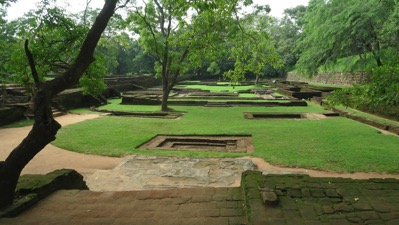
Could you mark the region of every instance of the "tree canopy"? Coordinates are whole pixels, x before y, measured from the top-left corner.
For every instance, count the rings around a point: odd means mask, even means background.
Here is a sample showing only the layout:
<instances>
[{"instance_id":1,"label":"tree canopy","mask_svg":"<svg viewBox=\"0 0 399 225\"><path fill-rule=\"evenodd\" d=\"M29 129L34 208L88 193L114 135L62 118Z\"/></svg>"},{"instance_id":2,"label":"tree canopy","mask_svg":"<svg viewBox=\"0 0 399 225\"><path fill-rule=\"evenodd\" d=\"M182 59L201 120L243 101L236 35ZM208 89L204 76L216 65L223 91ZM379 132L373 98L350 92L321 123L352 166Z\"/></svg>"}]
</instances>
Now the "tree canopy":
<instances>
[{"instance_id":1,"label":"tree canopy","mask_svg":"<svg viewBox=\"0 0 399 225\"><path fill-rule=\"evenodd\" d=\"M302 38L298 44L298 49L302 52L299 60L297 66L300 72L314 74L320 66L336 62L339 58L358 56L358 61L366 65L364 62L373 60L375 66L382 66L387 56L387 52L392 45L383 38L385 34L384 29L385 24L393 14L396 2L395 0L370 0L366 1L354 0L332 0L328 1L320 0L311 0L304 17L304 25Z\"/></svg>"},{"instance_id":2,"label":"tree canopy","mask_svg":"<svg viewBox=\"0 0 399 225\"><path fill-rule=\"evenodd\" d=\"M240 15L241 6L249 6L253 1L241 0L231 1L227 0L207 1L192 1L150 0L145 2L143 6L136 6L130 13L126 23L135 33L140 34L139 42L146 52L152 55L156 59L155 70L158 76L162 78L163 86L162 111L168 110L167 103L168 96L172 88L176 83L179 76L185 74L189 71L203 66L204 60L213 61L227 49L229 50L227 57L235 62L234 71L227 72L226 76L234 81L242 79L245 73L249 71L261 74L261 69L268 63L276 66L278 59L266 29L264 29L265 23L258 20L258 24L254 26L255 18L249 15Z\"/></svg>"},{"instance_id":3,"label":"tree canopy","mask_svg":"<svg viewBox=\"0 0 399 225\"><path fill-rule=\"evenodd\" d=\"M395 0L370 0L366 1L356 0L311 0L303 18L303 29L296 50L301 53L295 68L302 74L314 75L322 69L330 71L332 66L341 65L339 72L354 71L364 71L370 75L370 83L359 85L336 92L330 98L330 102L347 106L359 108L375 109L379 108L383 111L387 111L389 107L395 107L399 105L398 99L399 87L398 82L399 72L398 68L399 44L399 2ZM347 66L341 64L345 61L349 62Z\"/></svg>"},{"instance_id":4,"label":"tree canopy","mask_svg":"<svg viewBox=\"0 0 399 225\"><path fill-rule=\"evenodd\" d=\"M54 96L77 83L83 74L95 60L94 55L94 51L109 20L114 13L118 0L107 0L91 28L85 32L84 39L81 45L76 47L79 49L73 58L70 66L59 76L51 80L41 80L40 75L41 71L36 68L37 62L29 47L29 39L25 40L24 45L25 54L30 67L35 86L33 94L34 110L34 123L32 129L19 145L14 149L4 161L0 161L0 209L12 203L17 182L21 172L33 157L37 154L49 143L54 140L57 132L62 127L53 117L51 109L51 101Z\"/></svg>"},{"instance_id":5,"label":"tree canopy","mask_svg":"<svg viewBox=\"0 0 399 225\"><path fill-rule=\"evenodd\" d=\"M32 53L36 58L38 75L40 80L49 79L45 76L56 76L69 69L77 52L84 39L85 35L89 29L86 24L78 23L77 19L70 14L65 13L65 10L48 4L40 4L37 9L29 12L22 17L8 23L3 37L9 39L2 47L8 51L1 51L7 55L7 60L0 63L3 73L10 73L9 79L13 81L22 84L33 94L33 78L29 75L30 68L25 56L24 51L21 47L26 39L30 39L30 49ZM106 69L104 65L105 60L100 54L96 54L96 60L89 68L79 82L85 94L100 95L105 88L102 78L106 73Z\"/></svg>"}]
</instances>

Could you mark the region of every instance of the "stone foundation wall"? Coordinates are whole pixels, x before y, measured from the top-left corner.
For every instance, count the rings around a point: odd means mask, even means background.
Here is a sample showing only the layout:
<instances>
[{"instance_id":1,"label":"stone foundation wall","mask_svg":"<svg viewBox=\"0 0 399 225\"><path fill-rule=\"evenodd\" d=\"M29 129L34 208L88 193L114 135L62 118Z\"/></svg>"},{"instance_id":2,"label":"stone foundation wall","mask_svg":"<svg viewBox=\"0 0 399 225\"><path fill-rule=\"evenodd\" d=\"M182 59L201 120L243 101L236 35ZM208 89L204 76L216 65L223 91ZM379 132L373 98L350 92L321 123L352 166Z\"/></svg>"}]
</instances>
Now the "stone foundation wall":
<instances>
[{"instance_id":1,"label":"stone foundation wall","mask_svg":"<svg viewBox=\"0 0 399 225\"><path fill-rule=\"evenodd\" d=\"M3 126L20 120L25 117L24 116L25 109L22 107L3 107L5 108L0 108L0 126Z\"/></svg>"},{"instance_id":2,"label":"stone foundation wall","mask_svg":"<svg viewBox=\"0 0 399 225\"><path fill-rule=\"evenodd\" d=\"M111 76L107 76L104 80L108 88L113 88L120 92L139 90L145 88L147 88L161 85L162 83L162 79L158 78L158 80L154 75L148 76L143 75L139 76L130 76L118 75L115 75Z\"/></svg>"},{"instance_id":3,"label":"stone foundation wall","mask_svg":"<svg viewBox=\"0 0 399 225\"><path fill-rule=\"evenodd\" d=\"M365 72L356 72L352 73L338 72L324 73L320 73L310 78L305 75L289 72L286 76L286 80L291 81L306 82L310 82L326 84L332 84L337 85L350 86L354 84L363 84L369 82L370 78L370 75Z\"/></svg>"}]
</instances>

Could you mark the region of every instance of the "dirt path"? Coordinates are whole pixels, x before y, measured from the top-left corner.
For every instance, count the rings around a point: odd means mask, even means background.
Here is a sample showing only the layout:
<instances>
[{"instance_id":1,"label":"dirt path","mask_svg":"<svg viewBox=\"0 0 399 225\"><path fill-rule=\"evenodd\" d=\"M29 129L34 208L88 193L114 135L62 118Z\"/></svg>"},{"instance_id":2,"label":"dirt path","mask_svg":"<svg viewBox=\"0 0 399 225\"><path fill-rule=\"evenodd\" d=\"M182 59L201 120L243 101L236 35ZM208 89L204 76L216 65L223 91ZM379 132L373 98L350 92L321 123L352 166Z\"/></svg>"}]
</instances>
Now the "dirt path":
<instances>
[{"instance_id":1,"label":"dirt path","mask_svg":"<svg viewBox=\"0 0 399 225\"><path fill-rule=\"evenodd\" d=\"M53 171L57 169L68 168L77 170L80 174L90 174L99 169L110 169L118 165L122 158L117 158L83 154L64 150L49 144L26 166L22 172L24 174L44 174ZM12 149L18 145L29 132L32 126L27 127L15 128L0 129L0 160L4 160L8 156ZM63 126L79 122L90 119L98 118L100 116L96 114L79 115L75 114L69 114L55 118Z\"/></svg>"},{"instance_id":2,"label":"dirt path","mask_svg":"<svg viewBox=\"0 0 399 225\"><path fill-rule=\"evenodd\" d=\"M270 164L266 162L261 158L247 157L242 157L245 159L251 159L257 166L259 171L263 171L267 173L278 173L276 174L283 173L302 173L307 174L312 177L339 177L357 179L381 178L394 178L399 179L399 175L377 173L371 172L373 173L362 173L358 172L356 173L339 173L331 171L324 171L312 170L300 168L292 168L275 166Z\"/></svg>"},{"instance_id":3,"label":"dirt path","mask_svg":"<svg viewBox=\"0 0 399 225\"><path fill-rule=\"evenodd\" d=\"M122 158L107 157L101 156L83 154L64 150L49 144L26 166L22 173L25 174L42 174L50 172L57 169L67 168L74 169L84 175L91 174L98 170L102 170L111 169L118 165L122 160ZM394 175L374 173L340 173L325 171L320 171L297 168L287 168L275 166L272 165L259 158L247 157L243 157L251 159L258 167L259 171L265 171L269 173L305 173L315 177L341 177L357 179L380 178L395 178L399 179L399 175ZM4 160L13 148L17 146L26 135L27 135L31 128L29 125L29 127L0 129L0 160ZM78 114L69 114L56 118L63 126L79 122L90 119L98 118L100 116L96 114L76 115Z\"/></svg>"}]
</instances>

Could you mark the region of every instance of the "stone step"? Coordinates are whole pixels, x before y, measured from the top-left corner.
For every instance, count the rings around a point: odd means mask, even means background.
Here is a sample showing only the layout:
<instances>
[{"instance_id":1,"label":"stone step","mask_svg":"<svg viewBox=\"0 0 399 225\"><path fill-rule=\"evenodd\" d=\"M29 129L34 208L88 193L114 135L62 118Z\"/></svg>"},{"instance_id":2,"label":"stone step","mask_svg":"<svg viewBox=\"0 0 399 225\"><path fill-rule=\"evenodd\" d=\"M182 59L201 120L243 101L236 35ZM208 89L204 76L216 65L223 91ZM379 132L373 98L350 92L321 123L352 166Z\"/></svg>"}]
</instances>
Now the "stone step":
<instances>
[{"instance_id":1,"label":"stone step","mask_svg":"<svg viewBox=\"0 0 399 225\"><path fill-rule=\"evenodd\" d=\"M232 107L232 105L230 105L225 102L209 102L204 106L207 107Z\"/></svg>"},{"instance_id":2,"label":"stone step","mask_svg":"<svg viewBox=\"0 0 399 225\"><path fill-rule=\"evenodd\" d=\"M54 193L40 202L29 210L15 218L4 218L0 219L0 224L103 224L204 224L218 224L222 225L235 224L246 224L246 218L243 205L244 203L240 188L191 188L160 190L135 191L121 192L94 192L86 190L62 190Z\"/></svg>"}]
</instances>

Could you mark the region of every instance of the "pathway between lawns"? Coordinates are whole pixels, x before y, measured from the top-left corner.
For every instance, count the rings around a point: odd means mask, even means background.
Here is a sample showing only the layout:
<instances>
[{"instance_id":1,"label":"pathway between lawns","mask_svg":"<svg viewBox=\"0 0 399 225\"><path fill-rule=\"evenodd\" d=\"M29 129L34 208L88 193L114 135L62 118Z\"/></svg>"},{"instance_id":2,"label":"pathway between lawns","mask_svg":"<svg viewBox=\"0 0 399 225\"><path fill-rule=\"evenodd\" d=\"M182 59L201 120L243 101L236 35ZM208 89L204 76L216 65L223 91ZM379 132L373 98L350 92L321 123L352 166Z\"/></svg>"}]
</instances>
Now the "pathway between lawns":
<instances>
[{"instance_id":1,"label":"pathway between lawns","mask_svg":"<svg viewBox=\"0 0 399 225\"><path fill-rule=\"evenodd\" d=\"M297 168L286 168L271 165L260 158L246 157L234 159L210 159L162 157L134 156L129 156L124 158L108 157L83 154L64 150L49 144L26 166L22 173L25 174L43 174L48 173L57 169L67 168L76 170L84 176L91 190L100 191L115 191L152 189L156 186L160 188L209 186L212 187L234 187L239 186L242 171L250 169L256 169L267 174L303 173L315 177L340 177L357 179L380 178L395 178L399 179L399 175L395 175L375 173L340 173L325 171L320 171ZM28 133L31 127L28 127L0 129L0 160L4 160L13 148L17 146ZM93 114L68 114L56 118L63 126L84 121L85 120L97 118L101 115Z\"/></svg>"}]
</instances>

